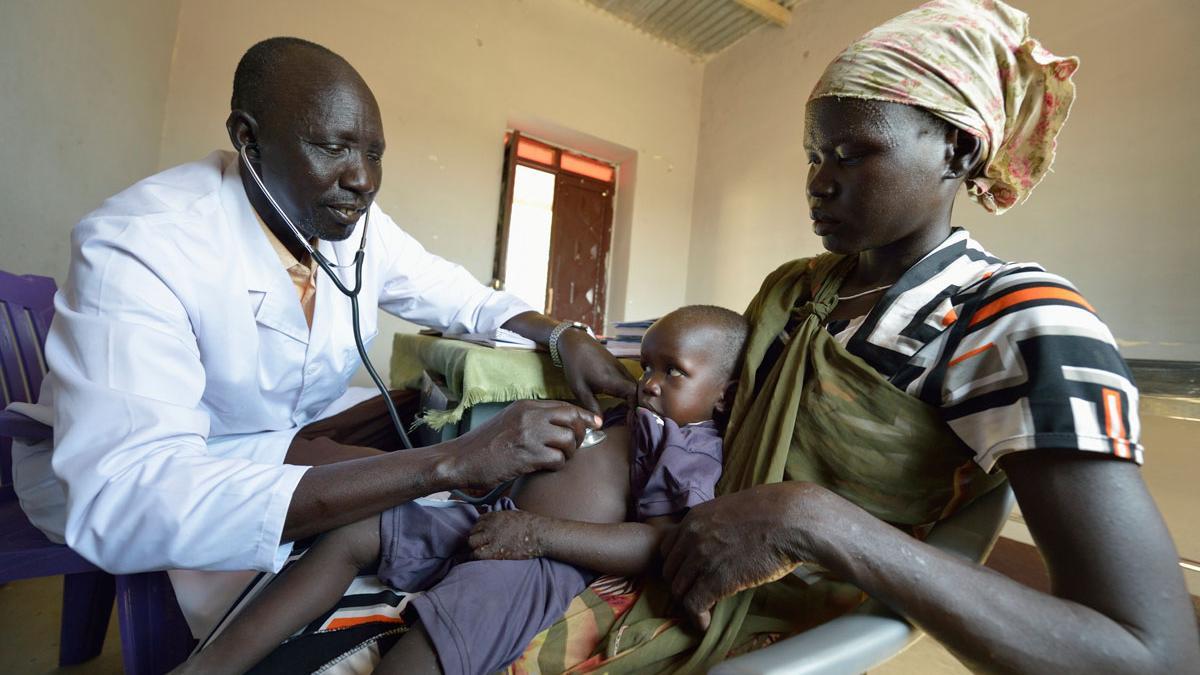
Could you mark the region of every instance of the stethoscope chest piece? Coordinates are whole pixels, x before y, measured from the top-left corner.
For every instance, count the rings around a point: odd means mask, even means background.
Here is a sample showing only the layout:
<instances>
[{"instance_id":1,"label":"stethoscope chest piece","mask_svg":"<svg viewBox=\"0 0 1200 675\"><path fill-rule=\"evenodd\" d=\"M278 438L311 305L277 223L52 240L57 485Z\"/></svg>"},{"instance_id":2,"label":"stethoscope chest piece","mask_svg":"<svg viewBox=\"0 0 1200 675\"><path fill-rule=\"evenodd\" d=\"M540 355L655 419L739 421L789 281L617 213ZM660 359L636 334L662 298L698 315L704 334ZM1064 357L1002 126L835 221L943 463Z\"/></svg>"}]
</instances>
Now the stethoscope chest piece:
<instances>
[{"instance_id":1,"label":"stethoscope chest piece","mask_svg":"<svg viewBox=\"0 0 1200 675\"><path fill-rule=\"evenodd\" d=\"M580 449L591 447L605 440L606 436L605 432L597 429L588 428L585 432L584 437L579 446Z\"/></svg>"}]
</instances>

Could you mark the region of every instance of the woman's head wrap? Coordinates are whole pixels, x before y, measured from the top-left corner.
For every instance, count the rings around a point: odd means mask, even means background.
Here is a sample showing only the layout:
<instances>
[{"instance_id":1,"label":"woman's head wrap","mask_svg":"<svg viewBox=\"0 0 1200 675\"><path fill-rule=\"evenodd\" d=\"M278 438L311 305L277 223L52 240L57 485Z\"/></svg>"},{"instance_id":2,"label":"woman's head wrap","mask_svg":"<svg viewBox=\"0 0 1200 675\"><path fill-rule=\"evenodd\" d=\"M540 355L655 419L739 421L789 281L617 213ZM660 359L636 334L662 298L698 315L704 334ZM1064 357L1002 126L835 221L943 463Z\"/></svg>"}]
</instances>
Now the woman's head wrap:
<instances>
[{"instance_id":1,"label":"woman's head wrap","mask_svg":"<svg viewBox=\"0 0 1200 675\"><path fill-rule=\"evenodd\" d=\"M1075 91L1071 76L1080 65L1077 57L1055 57L1028 34L1028 15L997 0L933 0L870 31L842 52L828 67L809 98L838 97L885 101L918 106L981 139L984 162L980 172L968 179L968 191L988 212L999 213L1024 200L1049 170L1054 156L1055 138L1067 118Z\"/></svg>"}]
</instances>

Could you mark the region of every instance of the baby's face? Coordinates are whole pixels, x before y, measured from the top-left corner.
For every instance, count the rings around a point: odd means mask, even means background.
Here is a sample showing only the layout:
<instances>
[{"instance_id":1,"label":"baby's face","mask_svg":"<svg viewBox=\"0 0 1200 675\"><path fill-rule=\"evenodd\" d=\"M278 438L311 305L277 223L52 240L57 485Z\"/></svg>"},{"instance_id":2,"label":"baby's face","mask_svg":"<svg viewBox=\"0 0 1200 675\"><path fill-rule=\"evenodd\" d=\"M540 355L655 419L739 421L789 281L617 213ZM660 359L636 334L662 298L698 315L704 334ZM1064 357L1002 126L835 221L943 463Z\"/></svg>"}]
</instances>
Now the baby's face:
<instances>
[{"instance_id":1,"label":"baby's face","mask_svg":"<svg viewBox=\"0 0 1200 675\"><path fill-rule=\"evenodd\" d=\"M722 341L717 339L716 328L707 325L687 324L668 315L648 329L643 339L641 353L641 364L644 372L639 384L638 403L663 417L671 419L681 426L712 419L714 409L723 399L727 383L719 365L727 359L717 352Z\"/></svg>"}]
</instances>

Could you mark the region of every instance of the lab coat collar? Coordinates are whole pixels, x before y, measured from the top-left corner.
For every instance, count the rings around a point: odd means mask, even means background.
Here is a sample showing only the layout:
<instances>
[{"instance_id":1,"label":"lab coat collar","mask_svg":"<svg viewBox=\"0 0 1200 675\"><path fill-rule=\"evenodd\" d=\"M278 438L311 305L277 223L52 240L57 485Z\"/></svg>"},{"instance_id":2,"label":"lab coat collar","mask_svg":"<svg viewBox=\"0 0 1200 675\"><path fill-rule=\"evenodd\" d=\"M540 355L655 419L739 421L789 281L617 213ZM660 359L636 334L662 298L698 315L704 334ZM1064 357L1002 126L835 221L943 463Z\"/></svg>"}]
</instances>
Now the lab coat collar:
<instances>
[{"instance_id":1,"label":"lab coat collar","mask_svg":"<svg viewBox=\"0 0 1200 675\"><path fill-rule=\"evenodd\" d=\"M241 181L237 154L221 153L228 157L224 167L221 190L221 202L226 218L238 242L243 274L248 292L253 296L261 296L261 300L251 297L257 305L255 319L259 324L280 332L304 344L309 342L309 328L292 282L257 220L254 210L247 197Z\"/></svg>"}]
</instances>

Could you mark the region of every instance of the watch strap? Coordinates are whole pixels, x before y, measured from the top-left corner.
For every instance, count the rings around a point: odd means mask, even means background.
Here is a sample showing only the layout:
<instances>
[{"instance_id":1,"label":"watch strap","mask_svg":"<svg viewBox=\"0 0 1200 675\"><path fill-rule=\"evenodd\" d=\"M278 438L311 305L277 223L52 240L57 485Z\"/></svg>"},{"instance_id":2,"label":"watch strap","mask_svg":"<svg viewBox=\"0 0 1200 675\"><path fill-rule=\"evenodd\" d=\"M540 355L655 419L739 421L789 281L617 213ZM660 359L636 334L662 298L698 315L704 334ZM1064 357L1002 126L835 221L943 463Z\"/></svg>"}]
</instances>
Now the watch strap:
<instances>
[{"instance_id":1,"label":"watch strap","mask_svg":"<svg viewBox=\"0 0 1200 675\"><path fill-rule=\"evenodd\" d=\"M576 329L583 330L590 336L594 338L594 334L590 327L578 321L562 321L552 331L547 341L547 345L551 358L553 364L558 368L562 368L563 364L558 346L562 335L567 329Z\"/></svg>"}]
</instances>

